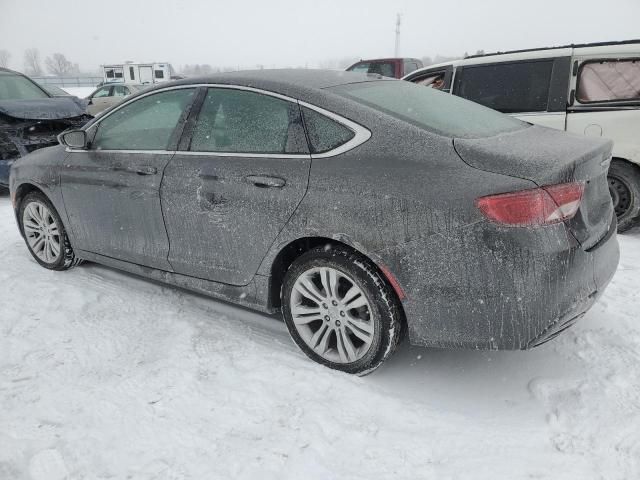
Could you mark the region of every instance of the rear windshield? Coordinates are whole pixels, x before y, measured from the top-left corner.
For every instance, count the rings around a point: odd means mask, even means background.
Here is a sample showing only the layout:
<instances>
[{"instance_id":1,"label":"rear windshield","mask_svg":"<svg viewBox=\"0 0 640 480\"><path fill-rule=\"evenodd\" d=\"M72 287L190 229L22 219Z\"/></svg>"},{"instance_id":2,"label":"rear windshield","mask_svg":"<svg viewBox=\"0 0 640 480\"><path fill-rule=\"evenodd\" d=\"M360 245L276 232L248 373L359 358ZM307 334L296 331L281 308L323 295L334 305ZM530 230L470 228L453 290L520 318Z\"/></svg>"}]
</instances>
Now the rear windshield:
<instances>
[{"instance_id":1,"label":"rear windshield","mask_svg":"<svg viewBox=\"0 0 640 480\"><path fill-rule=\"evenodd\" d=\"M404 81L376 81L336 86L329 89L337 94L346 97L422 128L448 137L467 138L475 138L492 136L502 133L526 128L528 124L511 117L464 99L430 88Z\"/></svg>"},{"instance_id":2,"label":"rear windshield","mask_svg":"<svg viewBox=\"0 0 640 480\"><path fill-rule=\"evenodd\" d=\"M0 72L0 100L29 100L45 98L49 98L49 96L40 88L28 78L8 72Z\"/></svg>"}]
</instances>

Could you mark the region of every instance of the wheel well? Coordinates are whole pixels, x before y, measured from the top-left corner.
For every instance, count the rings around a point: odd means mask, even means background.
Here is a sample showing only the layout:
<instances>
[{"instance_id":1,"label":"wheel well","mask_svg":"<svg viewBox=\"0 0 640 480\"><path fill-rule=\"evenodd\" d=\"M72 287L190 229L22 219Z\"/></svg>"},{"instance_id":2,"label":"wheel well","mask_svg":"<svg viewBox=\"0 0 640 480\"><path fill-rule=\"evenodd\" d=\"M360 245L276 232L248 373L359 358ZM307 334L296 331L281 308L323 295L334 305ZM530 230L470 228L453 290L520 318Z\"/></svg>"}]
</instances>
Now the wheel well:
<instances>
[{"instance_id":1,"label":"wheel well","mask_svg":"<svg viewBox=\"0 0 640 480\"><path fill-rule=\"evenodd\" d=\"M20 185L16 191L14 199L14 204L16 211L18 210L21 202L24 197L28 194L32 192L38 192L48 198L44 192L39 188L32 184L25 183Z\"/></svg>"},{"instance_id":2,"label":"wheel well","mask_svg":"<svg viewBox=\"0 0 640 480\"><path fill-rule=\"evenodd\" d=\"M328 249L332 247L340 247L352 252L357 253L366 257L366 255L347 244L336 240L324 237L306 237L294 241L290 243L281 250L276 257L272 265L270 283L270 305L274 308L281 309L281 290L285 275L289 268L296 259L308 251L319 246L324 246ZM402 309L402 303L400 300L397 289L397 281L389 271L385 271L372 261L374 265L391 286L397 298L399 307Z\"/></svg>"}]
</instances>

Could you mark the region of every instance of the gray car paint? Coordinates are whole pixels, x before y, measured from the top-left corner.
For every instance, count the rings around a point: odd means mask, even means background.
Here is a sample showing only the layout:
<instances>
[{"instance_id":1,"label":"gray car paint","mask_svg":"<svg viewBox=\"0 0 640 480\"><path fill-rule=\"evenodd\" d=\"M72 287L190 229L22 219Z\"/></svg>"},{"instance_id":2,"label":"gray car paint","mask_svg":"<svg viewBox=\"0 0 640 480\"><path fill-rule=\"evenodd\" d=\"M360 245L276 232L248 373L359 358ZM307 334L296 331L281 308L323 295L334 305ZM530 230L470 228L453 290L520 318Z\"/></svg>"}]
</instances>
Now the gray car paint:
<instances>
[{"instance_id":1,"label":"gray car paint","mask_svg":"<svg viewBox=\"0 0 640 480\"><path fill-rule=\"evenodd\" d=\"M402 301L412 344L473 348L528 348L554 335L582 315L602 292L616 269L619 254L615 233L615 218L601 209L597 224L607 225L590 248L585 248L564 223L538 228L501 227L486 220L474 205L474 199L484 195L533 188L541 178L532 176L529 161L531 146L526 137L545 143L544 156L564 159L558 167L548 161L542 167L546 184L572 180L577 165L584 164L601 183L603 157L611 151L607 142L585 145L584 140L529 127L519 133L522 139L511 143L506 135L460 143L449 138L438 135L326 91L327 86L366 81L394 81L350 73L294 70L247 72L176 82L172 85L222 83L260 88L314 104L363 125L373 133L370 139L359 147L331 158L289 159L297 168L283 170L281 163L258 158L241 158L237 170L212 154L210 165L181 153L165 155L167 163L156 198L158 206L124 213L128 223L119 227L135 231L131 238L105 237L95 244L83 243L86 226L106 216L115 199L121 209L133 209L132 197L146 190L121 179L137 173L125 170L118 173L120 181L113 183L114 165L93 160L90 153L69 153L58 146L24 158L12 168L11 190L17 198L32 184L42 188L68 222L81 202L86 210L77 217L85 226L74 226L69 233L77 256L269 312L277 310L273 267L282 251L291 243L304 238L335 240L354 248L394 275L407 297ZM158 222L133 224L138 216L152 212L161 209L171 245L201 233L196 262L152 268L145 250L150 242L163 246L165 239ZM298 187L281 191L282 197L264 198L238 180L257 171L295 177ZM73 198L61 198L59 181L64 164L75 154L86 160L75 171L87 171L84 182L100 188L85 187ZM206 248L222 263L220 272L213 272L206 263ZM215 184L222 176L233 182L226 192ZM227 229L224 243L211 235ZM159 249L161 261L172 259ZM280 204L273 219L272 203ZM206 187L202 177L214 179ZM491 158L492 148L496 148L496 161ZM228 284L210 280L225 278ZM308 184L302 180L308 169ZM182 248L188 253L191 242ZM245 255L253 260L243 263Z\"/></svg>"}]
</instances>

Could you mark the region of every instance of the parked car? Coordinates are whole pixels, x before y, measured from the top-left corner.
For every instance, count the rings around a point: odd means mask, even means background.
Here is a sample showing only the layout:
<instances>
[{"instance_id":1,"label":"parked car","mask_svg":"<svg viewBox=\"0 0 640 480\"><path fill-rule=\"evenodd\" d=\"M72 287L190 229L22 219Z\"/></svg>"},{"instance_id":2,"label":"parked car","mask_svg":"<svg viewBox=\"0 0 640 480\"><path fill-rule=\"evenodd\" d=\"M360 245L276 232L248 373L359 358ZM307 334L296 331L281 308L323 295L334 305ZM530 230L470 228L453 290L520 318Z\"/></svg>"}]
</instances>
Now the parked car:
<instances>
[{"instance_id":1,"label":"parked car","mask_svg":"<svg viewBox=\"0 0 640 480\"><path fill-rule=\"evenodd\" d=\"M422 61L414 58L384 58L382 59L362 60L347 68L347 71L375 74L393 78L400 78L418 69L423 67Z\"/></svg>"},{"instance_id":2,"label":"parked car","mask_svg":"<svg viewBox=\"0 0 640 480\"><path fill-rule=\"evenodd\" d=\"M99 87L87 97L88 102L88 110L91 115L95 115L121 102L130 95L138 92L146 87L142 85L136 85L130 84L126 85L108 84Z\"/></svg>"},{"instance_id":3,"label":"parked car","mask_svg":"<svg viewBox=\"0 0 640 480\"><path fill-rule=\"evenodd\" d=\"M25 75L5 68L0 68L0 189L7 187L9 182L9 168L16 159L37 149L57 144L57 135L67 128L77 128L91 118L86 112L86 102L73 96L55 97Z\"/></svg>"},{"instance_id":4,"label":"parked car","mask_svg":"<svg viewBox=\"0 0 640 480\"><path fill-rule=\"evenodd\" d=\"M609 187L617 217L619 231L627 230L640 220L640 106L640 40L585 44L472 56L465 59L431 66L411 73L403 79L416 83L438 88L532 123L592 137L604 137L614 140L613 159L609 172Z\"/></svg>"},{"instance_id":5,"label":"parked car","mask_svg":"<svg viewBox=\"0 0 640 480\"><path fill-rule=\"evenodd\" d=\"M411 344L441 347L483 349L527 349L549 340L582 316L602 293L616 269L619 257L613 208L605 175L611 158L611 141L578 137L532 125L468 101L406 82L363 74L312 70L262 70L183 80L136 95L80 129L61 134L61 145L33 153L12 167L11 193L20 230L34 259L46 269L65 270L86 259L267 312L282 311L293 340L313 361L350 373L367 374L386 360L407 330Z\"/></svg>"}]
</instances>

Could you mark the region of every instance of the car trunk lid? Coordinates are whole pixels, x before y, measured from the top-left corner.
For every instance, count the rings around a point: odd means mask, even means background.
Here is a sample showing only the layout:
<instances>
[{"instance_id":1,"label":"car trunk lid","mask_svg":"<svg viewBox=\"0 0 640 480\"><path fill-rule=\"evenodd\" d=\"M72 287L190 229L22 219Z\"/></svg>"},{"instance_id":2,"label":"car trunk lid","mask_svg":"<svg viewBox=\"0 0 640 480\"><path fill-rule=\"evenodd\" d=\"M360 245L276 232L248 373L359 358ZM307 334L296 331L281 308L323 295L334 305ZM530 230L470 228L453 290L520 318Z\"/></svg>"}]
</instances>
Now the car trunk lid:
<instances>
[{"instance_id":1,"label":"car trunk lid","mask_svg":"<svg viewBox=\"0 0 640 480\"><path fill-rule=\"evenodd\" d=\"M613 208L608 189L607 174L611 156L612 142L607 140L587 138L537 126L533 126L525 129L492 137L455 139L454 143L457 153L467 164L482 170L530 180L540 187L571 182L584 182L585 186L579 210L573 218L565 222L569 230L585 250L593 247L609 230L613 214Z\"/></svg>"}]
</instances>

